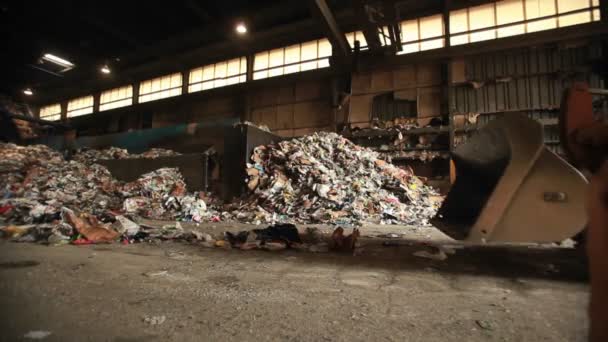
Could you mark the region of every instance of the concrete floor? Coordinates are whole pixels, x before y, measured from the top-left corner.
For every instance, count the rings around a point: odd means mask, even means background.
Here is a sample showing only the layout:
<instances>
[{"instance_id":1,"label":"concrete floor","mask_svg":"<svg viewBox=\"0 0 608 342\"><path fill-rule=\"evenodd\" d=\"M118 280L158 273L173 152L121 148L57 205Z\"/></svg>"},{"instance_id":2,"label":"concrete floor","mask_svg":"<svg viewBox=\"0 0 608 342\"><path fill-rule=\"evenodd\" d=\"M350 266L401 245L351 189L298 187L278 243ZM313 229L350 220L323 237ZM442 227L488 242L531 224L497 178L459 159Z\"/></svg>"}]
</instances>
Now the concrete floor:
<instances>
[{"instance_id":1,"label":"concrete floor","mask_svg":"<svg viewBox=\"0 0 608 342\"><path fill-rule=\"evenodd\" d=\"M431 229L420 229L403 239L392 240L392 246L382 246L385 240L372 237L379 233L400 230L394 227L371 227L364 231L363 247L356 256L330 253L318 254L291 251L275 252L210 249L178 242L155 244L46 247L41 245L0 242L0 341L19 341L30 331L50 331L45 341L580 341L586 340L586 311L588 292L585 267L578 252L570 249L522 246L464 246L445 240L456 248L456 253L443 262L412 257L412 252L420 249L420 239L441 241L442 237ZM207 231L226 229L227 224L196 228Z\"/></svg>"}]
</instances>

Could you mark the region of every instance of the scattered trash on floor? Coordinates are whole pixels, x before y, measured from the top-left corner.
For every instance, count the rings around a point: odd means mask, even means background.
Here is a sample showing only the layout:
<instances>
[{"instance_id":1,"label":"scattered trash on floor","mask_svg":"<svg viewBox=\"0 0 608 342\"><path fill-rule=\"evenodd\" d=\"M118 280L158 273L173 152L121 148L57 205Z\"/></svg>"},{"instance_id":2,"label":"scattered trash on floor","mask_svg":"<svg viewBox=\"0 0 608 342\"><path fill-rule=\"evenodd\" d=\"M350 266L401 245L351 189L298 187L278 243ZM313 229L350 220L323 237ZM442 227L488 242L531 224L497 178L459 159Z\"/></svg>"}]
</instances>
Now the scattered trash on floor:
<instances>
[{"instance_id":1,"label":"scattered trash on floor","mask_svg":"<svg viewBox=\"0 0 608 342\"><path fill-rule=\"evenodd\" d=\"M331 245L329 246L330 250L341 252L354 252L356 248L357 244L357 240L360 235L360 231L354 227L351 234L345 235L344 229L342 227L338 227L333 231L331 238Z\"/></svg>"},{"instance_id":2,"label":"scattered trash on floor","mask_svg":"<svg viewBox=\"0 0 608 342\"><path fill-rule=\"evenodd\" d=\"M147 277L151 277L168 276L169 274L169 272L165 270L163 271L151 272L147 272L143 274L143 275Z\"/></svg>"},{"instance_id":3,"label":"scattered trash on floor","mask_svg":"<svg viewBox=\"0 0 608 342\"><path fill-rule=\"evenodd\" d=\"M118 233L129 236L135 236L140 230L140 226L136 223L121 215L115 217L116 220L112 226Z\"/></svg>"},{"instance_id":4,"label":"scattered trash on floor","mask_svg":"<svg viewBox=\"0 0 608 342\"><path fill-rule=\"evenodd\" d=\"M475 321L478 326L484 330L494 330L494 328L492 324L488 321L484 320L477 320Z\"/></svg>"},{"instance_id":5,"label":"scattered trash on floor","mask_svg":"<svg viewBox=\"0 0 608 342\"><path fill-rule=\"evenodd\" d=\"M26 225L20 226L11 225L4 227L0 228L0 230L5 238L10 238L17 239L28 233L35 225Z\"/></svg>"},{"instance_id":6,"label":"scattered trash on floor","mask_svg":"<svg viewBox=\"0 0 608 342\"><path fill-rule=\"evenodd\" d=\"M51 335L53 333L49 331L31 331L23 335L23 337L26 339L44 339Z\"/></svg>"},{"instance_id":7,"label":"scattered trash on floor","mask_svg":"<svg viewBox=\"0 0 608 342\"><path fill-rule=\"evenodd\" d=\"M302 244L302 242L297 229L293 224L278 224L262 229L256 229L249 231L242 231L236 234L229 232L225 233L226 239L232 247L245 250L254 249L280 250Z\"/></svg>"},{"instance_id":8,"label":"scattered trash on floor","mask_svg":"<svg viewBox=\"0 0 608 342\"><path fill-rule=\"evenodd\" d=\"M443 261L447 259L448 257L446 253L440 248L433 246L427 246L428 250L424 250L418 251L413 253L413 255L417 257L429 259L437 261Z\"/></svg>"},{"instance_id":9,"label":"scattered trash on floor","mask_svg":"<svg viewBox=\"0 0 608 342\"><path fill-rule=\"evenodd\" d=\"M166 316L162 315L160 316L145 316L143 320L144 320L144 322L150 325L159 325L163 324L166 320Z\"/></svg>"},{"instance_id":10,"label":"scattered trash on floor","mask_svg":"<svg viewBox=\"0 0 608 342\"><path fill-rule=\"evenodd\" d=\"M378 237L383 238L393 239L397 239L401 237L401 235L399 234L394 233L390 233L388 234L384 234L378 235Z\"/></svg>"},{"instance_id":11,"label":"scattered trash on floor","mask_svg":"<svg viewBox=\"0 0 608 342\"><path fill-rule=\"evenodd\" d=\"M82 240L80 244L86 244L86 242L95 243L111 242L117 240L121 234L110 228L109 225L105 225L100 223L95 216L84 214L80 217L78 216L71 210L64 208L62 215L67 223L74 227L74 228L82 237L74 241Z\"/></svg>"}]
</instances>

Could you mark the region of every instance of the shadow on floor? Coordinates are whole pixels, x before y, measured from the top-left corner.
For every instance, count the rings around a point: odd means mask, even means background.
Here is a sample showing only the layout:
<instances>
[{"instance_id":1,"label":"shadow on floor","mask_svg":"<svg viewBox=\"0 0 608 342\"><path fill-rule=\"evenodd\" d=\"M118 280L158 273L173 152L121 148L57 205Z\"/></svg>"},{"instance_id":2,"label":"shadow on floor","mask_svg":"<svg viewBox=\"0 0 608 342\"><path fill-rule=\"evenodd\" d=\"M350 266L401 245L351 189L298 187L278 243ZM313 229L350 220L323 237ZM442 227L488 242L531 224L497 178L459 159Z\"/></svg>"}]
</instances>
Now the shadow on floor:
<instances>
[{"instance_id":1,"label":"shadow on floor","mask_svg":"<svg viewBox=\"0 0 608 342\"><path fill-rule=\"evenodd\" d=\"M282 260L290 256L297 256L294 262L310 264L330 264L345 268L376 269L410 271L431 271L447 275L474 275L500 277L511 279L521 279L525 278L554 280L570 282L588 282L587 262L583 249L540 246L505 245L492 245L474 246L461 244L451 241L444 243L445 247L453 249L455 253L448 256L447 260L437 261L419 257L412 255L417 251L424 250L426 242L418 240L361 238L361 246L354 255L349 253L314 253L291 250L268 252L270 251L254 251L228 250L220 248L211 249L202 247L199 251L198 245L185 245L178 243L172 243L173 247L183 246L184 252L191 253L191 247L197 247L196 255L203 255L209 253L221 253L243 259L244 262L250 261L259 262ZM432 241L432 245L438 245L437 241Z\"/></svg>"}]
</instances>

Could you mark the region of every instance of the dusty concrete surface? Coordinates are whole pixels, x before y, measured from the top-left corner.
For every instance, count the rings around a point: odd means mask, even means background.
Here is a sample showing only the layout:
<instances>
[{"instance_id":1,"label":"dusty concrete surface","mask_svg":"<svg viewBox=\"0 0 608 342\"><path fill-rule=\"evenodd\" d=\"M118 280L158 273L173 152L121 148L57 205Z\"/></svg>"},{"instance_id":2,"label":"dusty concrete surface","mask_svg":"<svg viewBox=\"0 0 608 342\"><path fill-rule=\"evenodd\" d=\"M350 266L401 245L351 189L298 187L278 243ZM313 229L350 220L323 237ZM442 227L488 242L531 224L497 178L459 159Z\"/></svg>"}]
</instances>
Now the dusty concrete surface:
<instances>
[{"instance_id":1,"label":"dusty concrete surface","mask_svg":"<svg viewBox=\"0 0 608 342\"><path fill-rule=\"evenodd\" d=\"M391 241L391 246L383 246L384 240L367 237L360 255L316 254L293 251L276 252L221 250L174 242L159 244L76 246L49 246L0 242L0 341L21 341L26 333L39 330L52 332L44 341L584 341L586 337L586 311L588 291L584 264L576 251L558 248L504 247L466 247L456 245L456 253L443 262L412 257L412 252L420 248L419 241L405 240ZM429 235L423 229L418 237L423 238Z\"/></svg>"}]
</instances>

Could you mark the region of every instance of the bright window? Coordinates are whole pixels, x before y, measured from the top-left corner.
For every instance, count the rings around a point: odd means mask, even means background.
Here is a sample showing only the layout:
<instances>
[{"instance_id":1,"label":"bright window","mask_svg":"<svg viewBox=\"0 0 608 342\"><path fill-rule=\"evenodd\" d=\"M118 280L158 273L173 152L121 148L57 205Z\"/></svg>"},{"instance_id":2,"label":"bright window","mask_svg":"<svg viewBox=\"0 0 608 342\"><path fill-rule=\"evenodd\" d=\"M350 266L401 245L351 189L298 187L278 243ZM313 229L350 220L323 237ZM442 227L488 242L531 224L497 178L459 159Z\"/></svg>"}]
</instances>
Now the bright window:
<instances>
[{"instance_id":1,"label":"bright window","mask_svg":"<svg viewBox=\"0 0 608 342\"><path fill-rule=\"evenodd\" d=\"M128 106L132 105L133 101L133 87L130 85L121 87L108 90L101 93L100 98L100 111L110 110L111 109Z\"/></svg>"},{"instance_id":2,"label":"bright window","mask_svg":"<svg viewBox=\"0 0 608 342\"><path fill-rule=\"evenodd\" d=\"M61 118L61 105L59 104L55 104L46 106L40 108L39 117L42 119L53 121L60 120Z\"/></svg>"},{"instance_id":3,"label":"bright window","mask_svg":"<svg viewBox=\"0 0 608 342\"><path fill-rule=\"evenodd\" d=\"M353 32L347 33L345 35L347 40L352 50L353 49L354 50L355 45L355 41L359 41L360 43L360 49L362 50L366 50L368 49L368 45L365 37L362 31L355 31L357 32Z\"/></svg>"},{"instance_id":4,"label":"bright window","mask_svg":"<svg viewBox=\"0 0 608 342\"><path fill-rule=\"evenodd\" d=\"M592 21L592 13L589 11L586 11L577 13L565 15L560 15L558 21L560 27L580 24L585 23ZM557 0L558 9L558 13L562 14L568 12L584 9L589 7L589 0Z\"/></svg>"},{"instance_id":5,"label":"bright window","mask_svg":"<svg viewBox=\"0 0 608 342\"><path fill-rule=\"evenodd\" d=\"M391 45L390 32L388 26L384 26L380 29L382 30L378 32L378 36L381 44L383 46L389 46Z\"/></svg>"},{"instance_id":6,"label":"bright window","mask_svg":"<svg viewBox=\"0 0 608 342\"><path fill-rule=\"evenodd\" d=\"M586 23L599 20L599 2L595 0L505 0L497 2L450 12L450 27L451 35L450 39L451 45L457 45L517 35ZM555 16L556 17L537 20L535 19Z\"/></svg>"},{"instance_id":7,"label":"bright window","mask_svg":"<svg viewBox=\"0 0 608 342\"><path fill-rule=\"evenodd\" d=\"M556 4L555 0L526 0L525 2L526 14L527 20L543 17L554 15L556 14ZM545 30L557 28L557 18L551 18L542 20L527 22L526 27L528 33Z\"/></svg>"},{"instance_id":8,"label":"bright window","mask_svg":"<svg viewBox=\"0 0 608 342\"><path fill-rule=\"evenodd\" d=\"M242 57L226 61L220 62L191 70L189 74L189 86L188 91L189 93L211 89L246 82L247 62L246 57Z\"/></svg>"},{"instance_id":9,"label":"bright window","mask_svg":"<svg viewBox=\"0 0 608 342\"><path fill-rule=\"evenodd\" d=\"M441 38L424 41L420 42L420 50L423 51L427 50L440 48L444 46L444 41L443 37L444 33L443 23L443 19L441 15L436 15L434 16L425 17L420 19L420 39L428 39L436 37L441 37Z\"/></svg>"},{"instance_id":10,"label":"bright window","mask_svg":"<svg viewBox=\"0 0 608 342\"><path fill-rule=\"evenodd\" d=\"M479 6L469 8L469 30L475 30L493 27L496 25L495 16L495 3ZM470 34L470 42L475 42L493 39L496 38L496 30L492 29L488 29L473 33Z\"/></svg>"},{"instance_id":11,"label":"bright window","mask_svg":"<svg viewBox=\"0 0 608 342\"><path fill-rule=\"evenodd\" d=\"M502 25L517 22L521 22L525 20L523 2L520 0L509 0L496 3L496 9L497 25ZM497 34L499 38L523 34L525 33L525 24L520 24L516 25L513 25L498 29Z\"/></svg>"},{"instance_id":12,"label":"bright window","mask_svg":"<svg viewBox=\"0 0 608 342\"><path fill-rule=\"evenodd\" d=\"M355 45L355 41L359 40L360 44L360 48L362 51L370 49L369 48L367 41L363 32L361 31L354 32L350 32L345 34L347 40L352 50L354 50ZM388 27L384 26L381 31L378 32L379 41L382 46L386 46L391 44L389 32Z\"/></svg>"},{"instance_id":13,"label":"bright window","mask_svg":"<svg viewBox=\"0 0 608 342\"><path fill-rule=\"evenodd\" d=\"M262 52L256 54L254 58L254 71L253 76L254 80L277 76L304 71L322 68L329 67L329 58L332 54L332 47L330 43L327 39L321 39L290 46Z\"/></svg>"},{"instance_id":14,"label":"bright window","mask_svg":"<svg viewBox=\"0 0 608 342\"><path fill-rule=\"evenodd\" d=\"M444 30L442 16L441 14L401 22L401 31L402 51L398 54L403 54L440 48L444 46Z\"/></svg>"},{"instance_id":15,"label":"bright window","mask_svg":"<svg viewBox=\"0 0 608 342\"><path fill-rule=\"evenodd\" d=\"M466 32L469 30L468 25L468 9L467 8L461 10L455 11L450 12L450 31L452 35L450 39L450 45L459 45L469 43L469 34L453 35L459 33Z\"/></svg>"},{"instance_id":16,"label":"bright window","mask_svg":"<svg viewBox=\"0 0 608 342\"><path fill-rule=\"evenodd\" d=\"M181 95L182 91L182 75L178 73L164 76L141 82L139 90L139 102L142 103L165 98Z\"/></svg>"},{"instance_id":17,"label":"bright window","mask_svg":"<svg viewBox=\"0 0 608 342\"><path fill-rule=\"evenodd\" d=\"M68 102L67 111L67 118L75 117L88 114L93 113L94 98L91 94L90 96L86 96L74 99Z\"/></svg>"}]
</instances>

